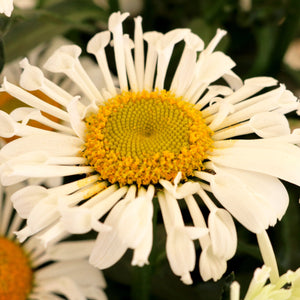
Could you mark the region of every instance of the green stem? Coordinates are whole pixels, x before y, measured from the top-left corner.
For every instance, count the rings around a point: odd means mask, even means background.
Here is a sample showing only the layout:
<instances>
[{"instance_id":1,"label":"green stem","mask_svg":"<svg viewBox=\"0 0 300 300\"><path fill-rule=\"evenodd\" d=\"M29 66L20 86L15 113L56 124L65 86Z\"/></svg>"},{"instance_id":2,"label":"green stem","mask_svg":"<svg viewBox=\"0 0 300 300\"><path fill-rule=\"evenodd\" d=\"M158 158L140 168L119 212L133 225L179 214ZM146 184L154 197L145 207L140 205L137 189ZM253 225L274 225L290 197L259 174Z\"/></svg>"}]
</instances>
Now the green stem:
<instances>
[{"instance_id":1,"label":"green stem","mask_svg":"<svg viewBox=\"0 0 300 300\"><path fill-rule=\"evenodd\" d=\"M272 57L272 62L269 66L269 69L267 73L272 74L277 74L280 69L283 58L290 43L297 33L299 29L300 21L300 0L289 0L287 6L287 12L286 17L284 23L280 27L277 33L276 42L273 49Z\"/></svg>"},{"instance_id":2,"label":"green stem","mask_svg":"<svg viewBox=\"0 0 300 300\"><path fill-rule=\"evenodd\" d=\"M151 277L152 269L151 265L145 265L147 266L139 267L133 267L133 273L131 291L131 299L136 300L146 300L150 299L151 281Z\"/></svg>"}]
</instances>

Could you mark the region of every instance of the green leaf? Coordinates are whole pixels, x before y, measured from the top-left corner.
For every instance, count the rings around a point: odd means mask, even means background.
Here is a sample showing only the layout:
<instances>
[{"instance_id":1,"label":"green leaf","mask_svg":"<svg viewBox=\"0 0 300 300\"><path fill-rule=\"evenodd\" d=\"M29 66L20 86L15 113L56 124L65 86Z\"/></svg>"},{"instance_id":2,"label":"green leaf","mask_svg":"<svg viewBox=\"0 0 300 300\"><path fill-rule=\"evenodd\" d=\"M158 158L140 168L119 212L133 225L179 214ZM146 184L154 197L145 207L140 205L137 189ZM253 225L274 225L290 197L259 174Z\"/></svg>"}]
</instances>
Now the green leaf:
<instances>
[{"instance_id":1,"label":"green leaf","mask_svg":"<svg viewBox=\"0 0 300 300\"><path fill-rule=\"evenodd\" d=\"M3 41L4 40L0 39L0 73L2 72L5 62L4 48Z\"/></svg>"},{"instance_id":2,"label":"green leaf","mask_svg":"<svg viewBox=\"0 0 300 300\"><path fill-rule=\"evenodd\" d=\"M204 42L206 46L212 39L215 35L217 30L220 26L217 24L210 24L206 23L204 19L200 18L196 18L191 21L188 26L192 31L192 32L196 34L197 34ZM226 35L217 46L217 50L225 52L228 46L229 42L229 37Z\"/></svg>"},{"instance_id":3,"label":"green leaf","mask_svg":"<svg viewBox=\"0 0 300 300\"><path fill-rule=\"evenodd\" d=\"M250 70L247 75L247 77L257 76L260 75L264 75L267 71L272 61L272 56L273 50L275 43L276 28L272 25L265 26L259 27L254 29L255 36L256 40L256 53L254 62Z\"/></svg>"},{"instance_id":4,"label":"green leaf","mask_svg":"<svg viewBox=\"0 0 300 300\"><path fill-rule=\"evenodd\" d=\"M94 5L92 1L82 0L77 0L67 1L65 0L47 8L47 10L37 10L29 12L24 12L21 20L17 18L12 26L10 30L4 38L5 51L6 55L6 60L10 61L18 57L24 56L29 51L38 45L58 35L62 35L72 29L84 30L95 30L95 28L90 26L85 22L92 20L96 21L107 20L109 14L99 7Z\"/></svg>"}]
</instances>

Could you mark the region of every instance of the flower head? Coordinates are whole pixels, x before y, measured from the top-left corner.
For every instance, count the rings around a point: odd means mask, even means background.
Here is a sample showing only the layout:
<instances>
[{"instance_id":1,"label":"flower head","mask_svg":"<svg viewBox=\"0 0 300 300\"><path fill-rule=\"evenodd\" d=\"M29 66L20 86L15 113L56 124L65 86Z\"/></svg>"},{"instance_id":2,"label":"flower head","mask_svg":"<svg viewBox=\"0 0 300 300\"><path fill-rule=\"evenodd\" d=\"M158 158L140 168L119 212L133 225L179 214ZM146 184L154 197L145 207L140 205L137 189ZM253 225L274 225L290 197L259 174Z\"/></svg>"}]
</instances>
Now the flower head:
<instances>
[{"instance_id":1,"label":"flower head","mask_svg":"<svg viewBox=\"0 0 300 300\"><path fill-rule=\"evenodd\" d=\"M245 296L244 300L263 300L267 299L282 300L290 300L299 299L300 295L300 269L298 269L294 272L290 270L281 276L276 283L270 283L266 284L269 277L271 271L269 267L263 266L262 268L258 268L254 273L253 279L252 279L247 292ZM231 286L231 300L240 300L239 289L239 285L236 281Z\"/></svg>"},{"instance_id":2,"label":"flower head","mask_svg":"<svg viewBox=\"0 0 300 300\"><path fill-rule=\"evenodd\" d=\"M36 6L36 0L0 0L0 13L4 13L7 17L10 17L12 12L14 8L14 5L22 9L30 9Z\"/></svg>"},{"instance_id":3,"label":"flower head","mask_svg":"<svg viewBox=\"0 0 300 300\"><path fill-rule=\"evenodd\" d=\"M134 250L132 264L141 266L147 264L152 245L153 196L158 198L167 234L166 249L171 268L187 284L193 282L189 274L197 262L193 240L199 240L201 247L200 272L204 279L219 279L226 270L226 262L235 254L237 241L236 232L232 216L252 232L259 234L282 217L288 205L288 194L278 178L300 185L300 149L295 145L300 143L299 130L291 132L284 114L298 109L296 98L273 78L263 77L249 79L244 82L231 70L236 65L229 57L214 49L226 32L220 29L205 48L203 41L188 29L176 29L164 34L157 32L143 32L141 17L135 18L134 40L123 34L122 22L129 16L119 12L111 14L108 24L109 30L96 34L87 45L87 51L95 56L104 81L104 87L99 89L88 75L79 60L81 49L74 45L61 46L48 60L44 66L48 71L65 74L78 86L87 98L83 101L46 78L42 71L26 62L21 65L24 70L20 82L23 89L5 80L2 87L8 93L39 111L46 112L62 121L54 126L55 131L33 129L27 122L34 114L1 113L0 120L9 135L17 134L22 137L6 145L0 152L2 183L8 185L33 177L48 177L79 175L83 177L60 186L48 189L32 185L19 190L13 195L12 200L17 210L27 221L27 226L17 234L23 240L37 232L46 244L64 232L83 233L94 230L99 233L90 257L90 262L101 269L109 267L118 261L129 247ZM169 64L177 42L185 45L170 85L165 84ZM55 101L59 107L47 103L25 90L38 89ZM178 199L186 202L191 218L190 223L184 223ZM200 198L210 211L208 222L203 217L196 198ZM106 58L106 48L112 46L115 54L114 64ZM252 133L258 136L253 139L242 140L240 136ZM116 66L117 81L111 76L110 65ZM219 203L212 199L211 192ZM41 211L45 218L39 218Z\"/></svg>"},{"instance_id":4,"label":"flower head","mask_svg":"<svg viewBox=\"0 0 300 300\"><path fill-rule=\"evenodd\" d=\"M13 0L1 0L0 3L0 13L4 13L7 17L10 17L13 10Z\"/></svg>"},{"instance_id":5,"label":"flower head","mask_svg":"<svg viewBox=\"0 0 300 300\"><path fill-rule=\"evenodd\" d=\"M19 229L23 220L14 212L10 198L11 194L16 187L15 186L4 189L1 186L0 209L0 298L4 300L33 299L49 299L54 296L57 299L62 299L59 295L67 297L67 299L94 299L105 300L106 296L103 290L106 284L102 273L88 263L87 258L92 248L93 242L91 241L63 242L58 239L54 242L46 249L42 246L39 240L33 237L29 238L25 243L19 243L16 239L13 233Z\"/></svg>"}]
</instances>

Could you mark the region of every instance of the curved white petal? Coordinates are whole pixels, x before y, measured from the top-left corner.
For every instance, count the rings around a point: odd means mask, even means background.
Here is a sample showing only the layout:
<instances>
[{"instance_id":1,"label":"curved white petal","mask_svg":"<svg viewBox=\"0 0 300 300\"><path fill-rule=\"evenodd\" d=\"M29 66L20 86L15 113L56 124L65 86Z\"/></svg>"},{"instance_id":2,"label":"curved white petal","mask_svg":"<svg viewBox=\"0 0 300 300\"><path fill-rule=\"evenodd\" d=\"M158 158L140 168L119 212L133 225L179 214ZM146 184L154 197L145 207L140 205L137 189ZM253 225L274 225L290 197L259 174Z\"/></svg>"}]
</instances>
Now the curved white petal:
<instances>
[{"instance_id":1,"label":"curved white petal","mask_svg":"<svg viewBox=\"0 0 300 300\"><path fill-rule=\"evenodd\" d=\"M43 293L48 292L53 293L57 293L61 294L65 296L69 299L72 300L85 300L86 298L81 292L79 288L75 283L74 281L67 277L62 276L58 277L58 275L56 278L46 279L48 280L37 281L38 283L38 287L37 285L33 291L33 292L38 294L42 292Z\"/></svg>"},{"instance_id":2,"label":"curved white petal","mask_svg":"<svg viewBox=\"0 0 300 300\"><path fill-rule=\"evenodd\" d=\"M208 56L203 63L203 64L199 70L199 74L196 79L202 82L209 83L213 82L222 76L227 72L232 69L235 65L234 61L228 56L221 52L217 51Z\"/></svg>"},{"instance_id":3,"label":"curved white petal","mask_svg":"<svg viewBox=\"0 0 300 300\"><path fill-rule=\"evenodd\" d=\"M41 89L44 83L44 75L41 69L35 66L31 66L29 63L27 58L24 58L20 63L20 67L24 69L21 75L20 80L20 85L25 89L31 91Z\"/></svg>"},{"instance_id":4,"label":"curved white petal","mask_svg":"<svg viewBox=\"0 0 300 300\"><path fill-rule=\"evenodd\" d=\"M178 172L178 173L174 180L174 184L173 184L169 181L162 179L159 180L159 182L173 197L177 199L181 199L188 196L189 195L195 194L199 188L199 184L195 182L189 181L185 183L178 185L181 179L181 172Z\"/></svg>"},{"instance_id":5,"label":"curved white petal","mask_svg":"<svg viewBox=\"0 0 300 300\"><path fill-rule=\"evenodd\" d=\"M9 138L15 135L17 130L17 126L16 123L12 117L5 112L1 110L0 113L0 133L1 137L8 138Z\"/></svg>"},{"instance_id":6,"label":"curved white petal","mask_svg":"<svg viewBox=\"0 0 300 300\"><path fill-rule=\"evenodd\" d=\"M12 12L14 8L13 4L13 0L1 0L0 3L0 13L4 13L7 17L10 17Z\"/></svg>"},{"instance_id":7,"label":"curved white petal","mask_svg":"<svg viewBox=\"0 0 300 300\"><path fill-rule=\"evenodd\" d=\"M172 270L176 275L181 276L181 280L186 284L192 284L192 280L190 274L190 272L194 269L196 261L196 257L195 248L193 242L186 233L183 228L174 228L167 236L166 250L169 263Z\"/></svg>"},{"instance_id":8,"label":"curved white petal","mask_svg":"<svg viewBox=\"0 0 300 300\"><path fill-rule=\"evenodd\" d=\"M37 280L41 280L54 279L57 277L66 276L72 280L79 285L85 285L90 286L88 285L104 286L105 284L101 272L93 267L85 260L77 259L79 260L74 260L60 261L50 265L36 272ZM72 251L76 252L76 248Z\"/></svg>"},{"instance_id":9,"label":"curved white petal","mask_svg":"<svg viewBox=\"0 0 300 300\"><path fill-rule=\"evenodd\" d=\"M129 247L123 243L121 238L116 228L117 224L126 204L125 200L124 200L117 203L115 207L111 210L104 223L104 224L112 227L111 231L107 232L100 232L96 240L95 245L92 251L90 256L89 261L92 265L100 269L104 269L108 268L116 263L124 254Z\"/></svg>"},{"instance_id":10,"label":"curved white petal","mask_svg":"<svg viewBox=\"0 0 300 300\"><path fill-rule=\"evenodd\" d=\"M63 261L68 260L81 259L89 256L90 253L92 249L94 242L95 241L90 240L88 241L71 241L61 242L53 245L47 248L46 249L46 255L48 259L55 260Z\"/></svg>"},{"instance_id":11,"label":"curved white petal","mask_svg":"<svg viewBox=\"0 0 300 300\"><path fill-rule=\"evenodd\" d=\"M152 199L146 199L146 197L138 197L129 203L124 210L120 218L117 229L121 238L126 245L131 248L136 248L141 242L147 232L149 232L149 228L153 229L152 228L153 207Z\"/></svg>"},{"instance_id":12,"label":"curved white petal","mask_svg":"<svg viewBox=\"0 0 300 300\"><path fill-rule=\"evenodd\" d=\"M67 135L56 133L49 132L44 134L28 136L17 139L7 144L1 149L0 153L8 157L15 157L20 155L26 153L38 150L43 151L54 156L77 156L82 144L81 140L75 137Z\"/></svg>"},{"instance_id":13,"label":"curved white petal","mask_svg":"<svg viewBox=\"0 0 300 300\"><path fill-rule=\"evenodd\" d=\"M76 234L81 234L89 232L92 228L92 222L91 220L92 218L90 209L85 208L81 207L76 207L72 208L69 208L61 209L61 221L66 230L71 233ZM73 221L76 219L76 222Z\"/></svg>"},{"instance_id":14,"label":"curved white petal","mask_svg":"<svg viewBox=\"0 0 300 300\"><path fill-rule=\"evenodd\" d=\"M152 227L148 226L143 239L142 239L140 243L134 250L133 257L131 263L134 267L136 265L140 267L144 266L145 264L149 264L149 260L148 259L152 249L153 239L153 231Z\"/></svg>"},{"instance_id":15,"label":"curved white petal","mask_svg":"<svg viewBox=\"0 0 300 300\"><path fill-rule=\"evenodd\" d=\"M212 192L224 207L244 226L249 230L255 233L258 233L276 224L277 219L281 219L287 208L289 200L287 192L282 183L276 178L267 175L228 168L216 168L217 174L213 178L211 184Z\"/></svg>"},{"instance_id":16,"label":"curved white petal","mask_svg":"<svg viewBox=\"0 0 300 300\"><path fill-rule=\"evenodd\" d=\"M11 200L15 209L16 209L19 215L23 218L28 218L29 215L32 210L38 202L49 195L47 189L41 186L27 186L17 191L11 196Z\"/></svg>"},{"instance_id":17,"label":"curved white petal","mask_svg":"<svg viewBox=\"0 0 300 300\"><path fill-rule=\"evenodd\" d=\"M225 147L212 152L213 155L209 156L210 160L221 165L239 169L247 170L262 173L280 178L300 186L300 148L294 145L270 140L265 139L261 140L249 140L229 141L230 147Z\"/></svg>"},{"instance_id":18,"label":"curved white petal","mask_svg":"<svg viewBox=\"0 0 300 300\"><path fill-rule=\"evenodd\" d=\"M51 224L55 221L59 219L60 215L57 209L57 198L52 196L53 197L49 196L40 201L34 206L29 215L27 219L27 225L33 234L40 231L45 228Z\"/></svg>"},{"instance_id":19,"label":"curved white petal","mask_svg":"<svg viewBox=\"0 0 300 300\"><path fill-rule=\"evenodd\" d=\"M259 136L263 138L267 138L279 136L286 135L290 134L290 130L289 125L287 118L283 115L279 113L273 112L262 112L264 113L259 113L250 118L249 124L252 130Z\"/></svg>"},{"instance_id":20,"label":"curved white petal","mask_svg":"<svg viewBox=\"0 0 300 300\"><path fill-rule=\"evenodd\" d=\"M81 140L84 141L85 137L86 126L84 122L82 121L79 110L78 109L78 105L79 97L74 97L72 101L68 104L67 109L68 112L70 116L70 122L72 127L74 131Z\"/></svg>"},{"instance_id":21,"label":"curved white petal","mask_svg":"<svg viewBox=\"0 0 300 300\"><path fill-rule=\"evenodd\" d=\"M227 263L225 259L217 256L213 254L212 248L210 244L209 246L202 250L199 262L200 274L203 280L206 281L212 279L215 281L219 280L225 272L227 268Z\"/></svg>"},{"instance_id":22,"label":"curved white petal","mask_svg":"<svg viewBox=\"0 0 300 300\"><path fill-rule=\"evenodd\" d=\"M237 245L237 235L235 226L232 218L230 214L226 210L222 209L214 209L209 215L208 222L208 226L210 234L212 246L212 250L215 255L223 258L227 260L233 257L236 251Z\"/></svg>"}]
</instances>

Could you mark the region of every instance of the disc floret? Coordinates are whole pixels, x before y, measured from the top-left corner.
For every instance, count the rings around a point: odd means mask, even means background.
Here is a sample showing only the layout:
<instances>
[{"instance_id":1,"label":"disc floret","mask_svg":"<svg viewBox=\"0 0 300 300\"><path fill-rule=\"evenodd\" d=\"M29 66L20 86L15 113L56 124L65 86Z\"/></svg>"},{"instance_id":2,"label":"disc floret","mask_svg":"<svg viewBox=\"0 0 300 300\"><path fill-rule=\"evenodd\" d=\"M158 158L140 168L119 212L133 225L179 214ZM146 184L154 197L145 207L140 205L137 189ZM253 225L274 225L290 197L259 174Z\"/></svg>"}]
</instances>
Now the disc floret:
<instances>
[{"instance_id":1,"label":"disc floret","mask_svg":"<svg viewBox=\"0 0 300 300\"><path fill-rule=\"evenodd\" d=\"M27 297L32 290L33 274L28 257L20 245L4 237L0 237L0 298L3 300L12 300L27 299Z\"/></svg>"},{"instance_id":2,"label":"disc floret","mask_svg":"<svg viewBox=\"0 0 300 300\"><path fill-rule=\"evenodd\" d=\"M170 92L163 90L152 92L124 92L108 100L104 105L99 107L98 113L89 115L86 119L87 133L84 147L83 156L87 158L89 165L93 166L100 175L102 179L107 180L111 183L119 183L120 185L133 184L141 185L156 184L160 179L173 180L181 170L183 180L192 175L194 170L202 170L207 151L212 147L211 131L204 122L200 112L191 105Z\"/></svg>"}]
</instances>

